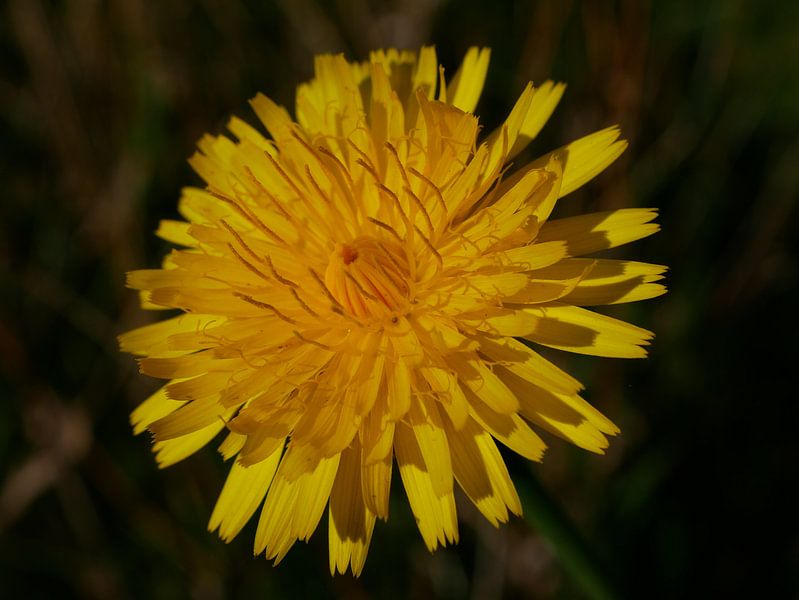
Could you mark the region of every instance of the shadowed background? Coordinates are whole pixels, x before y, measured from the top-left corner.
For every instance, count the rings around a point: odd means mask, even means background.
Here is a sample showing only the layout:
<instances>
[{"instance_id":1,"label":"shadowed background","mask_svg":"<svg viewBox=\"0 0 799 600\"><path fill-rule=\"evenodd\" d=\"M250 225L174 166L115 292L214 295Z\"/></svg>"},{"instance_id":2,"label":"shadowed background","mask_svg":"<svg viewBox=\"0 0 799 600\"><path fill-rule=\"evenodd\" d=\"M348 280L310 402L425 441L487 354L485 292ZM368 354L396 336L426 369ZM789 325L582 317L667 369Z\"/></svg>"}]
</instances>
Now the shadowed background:
<instances>
[{"instance_id":1,"label":"shadowed background","mask_svg":"<svg viewBox=\"0 0 799 600\"><path fill-rule=\"evenodd\" d=\"M619 123L631 147L605 174L560 202L554 216L625 207L660 207L663 232L611 255L670 265L668 296L607 311L657 332L648 361L582 358L553 352L549 355L587 384L587 398L621 427L606 456L592 456L550 436L545 462L532 469L581 532L622 597L799 596L799 460L796 349L799 255L799 4L792 2L504 2L412 0L391 2L286 0L272 2L107 0L10 0L0 5L0 410L0 582L3 597L68 598L420 597L471 598L581 597L578 582L566 575L547 543L521 518L496 531L466 502L459 503L461 545L427 554L396 479L390 521L378 524L362 578L328 576L326 517L309 544L298 543L278 569L251 554L253 522L228 547L204 529L227 469L211 446L167 471L157 471L146 436L133 438L126 416L158 383L138 375L133 358L118 353L115 335L158 316L138 309L136 294L122 287L126 270L157 266L168 246L152 235L160 218L175 218L180 187L201 182L185 162L203 132L220 133L231 112L255 123L246 101L259 90L292 109L295 86L310 77L314 53L339 52L362 60L373 47L434 45L450 76L471 44L493 48L488 80L477 112L486 131L501 123L528 80L560 79L570 86L552 120L517 164L606 125ZM523 489L531 466L509 457L512 475Z\"/></svg>"}]
</instances>

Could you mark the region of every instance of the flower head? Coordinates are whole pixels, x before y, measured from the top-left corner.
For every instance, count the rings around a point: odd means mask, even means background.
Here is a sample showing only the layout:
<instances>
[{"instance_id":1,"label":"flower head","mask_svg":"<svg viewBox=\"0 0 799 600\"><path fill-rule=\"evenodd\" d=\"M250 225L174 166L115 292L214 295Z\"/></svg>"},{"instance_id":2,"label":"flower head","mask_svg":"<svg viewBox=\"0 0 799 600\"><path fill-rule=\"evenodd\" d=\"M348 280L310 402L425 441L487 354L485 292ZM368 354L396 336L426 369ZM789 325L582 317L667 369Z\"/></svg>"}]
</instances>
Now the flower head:
<instances>
[{"instance_id":1,"label":"flower head","mask_svg":"<svg viewBox=\"0 0 799 600\"><path fill-rule=\"evenodd\" d=\"M527 85L504 124L481 142L475 109L485 78L490 51L472 48L448 85L431 47L418 52L378 51L366 63L349 63L341 56L317 56L314 79L297 89L296 118L261 94L250 103L270 137L234 117L227 126L235 138L204 136L190 162L208 187L184 189L179 208L185 221L162 221L157 235L184 248L168 254L161 269L131 272L127 284L140 291L144 308L181 310L184 314L123 334L120 347L139 356L142 373L170 381L132 413L135 431L151 430L161 467L183 459L226 430L219 452L233 464L208 525L226 541L234 537L262 504L254 551L280 561L296 540L310 538L327 507L331 572L362 571L376 518L386 519L392 470L396 465L423 539L430 550L458 538L454 490L457 486L495 526L522 508L495 441L531 460L540 460L546 446L531 424L591 451L602 452L618 428L579 396L580 383L534 351L527 342L580 353L616 357L643 357L650 332L581 307L646 299L665 292L658 282L666 268L642 263L580 257L655 233L654 210L631 209L549 220L556 201L592 178L616 159L626 146L615 127L586 136L509 174L508 164L540 130L565 90L562 84Z\"/></svg>"}]
</instances>

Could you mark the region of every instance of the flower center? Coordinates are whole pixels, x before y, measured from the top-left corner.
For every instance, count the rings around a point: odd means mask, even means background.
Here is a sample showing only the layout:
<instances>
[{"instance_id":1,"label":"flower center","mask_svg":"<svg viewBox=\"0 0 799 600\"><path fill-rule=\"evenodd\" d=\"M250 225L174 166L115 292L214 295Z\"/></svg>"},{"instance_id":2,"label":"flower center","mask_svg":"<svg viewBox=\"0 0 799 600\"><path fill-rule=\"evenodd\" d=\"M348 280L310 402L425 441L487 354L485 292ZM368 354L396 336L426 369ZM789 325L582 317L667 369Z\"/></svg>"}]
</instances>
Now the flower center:
<instances>
[{"instance_id":1,"label":"flower center","mask_svg":"<svg viewBox=\"0 0 799 600\"><path fill-rule=\"evenodd\" d=\"M409 272L407 258L403 250L400 246L368 236L361 236L345 244L339 244L331 255L325 274L325 283L334 297L346 311L354 316L362 318L384 318L392 313L400 311L409 303Z\"/></svg>"}]
</instances>

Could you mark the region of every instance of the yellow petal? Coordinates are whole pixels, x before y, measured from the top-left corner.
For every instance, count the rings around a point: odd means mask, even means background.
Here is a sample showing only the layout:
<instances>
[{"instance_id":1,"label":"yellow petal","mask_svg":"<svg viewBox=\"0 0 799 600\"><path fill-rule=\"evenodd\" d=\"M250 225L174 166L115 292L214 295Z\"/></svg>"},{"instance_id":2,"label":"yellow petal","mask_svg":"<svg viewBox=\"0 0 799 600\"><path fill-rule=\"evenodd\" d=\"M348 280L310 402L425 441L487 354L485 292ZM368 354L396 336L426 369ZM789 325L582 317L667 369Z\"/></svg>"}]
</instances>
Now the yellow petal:
<instances>
[{"instance_id":1,"label":"yellow petal","mask_svg":"<svg viewBox=\"0 0 799 600\"><path fill-rule=\"evenodd\" d=\"M186 403L184 402L172 400L167 394L166 385L155 392L137 407L130 415L130 421L134 430L134 434L138 435L144 431L154 422L172 413Z\"/></svg>"},{"instance_id":2,"label":"yellow petal","mask_svg":"<svg viewBox=\"0 0 799 600\"><path fill-rule=\"evenodd\" d=\"M269 132L273 139L278 140L289 137L292 124L292 120L287 110L281 106L278 105L269 98L259 92L250 102L251 107Z\"/></svg>"},{"instance_id":3,"label":"yellow petal","mask_svg":"<svg viewBox=\"0 0 799 600\"><path fill-rule=\"evenodd\" d=\"M527 114L533 95L532 84L528 83L502 126L493 131L485 143L489 150L488 171L505 162L511 149L515 145L520 130Z\"/></svg>"},{"instance_id":4,"label":"yellow petal","mask_svg":"<svg viewBox=\"0 0 799 600\"><path fill-rule=\"evenodd\" d=\"M389 498L393 461L393 454L390 447L388 454L381 458L369 461L367 456L364 452L362 460L361 484L364 503L368 510L381 519L388 520ZM386 426L392 433L390 438L393 445L393 431L395 426L392 422Z\"/></svg>"},{"instance_id":5,"label":"yellow petal","mask_svg":"<svg viewBox=\"0 0 799 600\"><path fill-rule=\"evenodd\" d=\"M170 398L183 401L196 400L219 394L228 384L231 377L231 373L219 372L210 372L191 379L187 379L177 382L173 382L167 385L167 393Z\"/></svg>"},{"instance_id":6,"label":"yellow petal","mask_svg":"<svg viewBox=\"0 0 799 600\"><path fill-rule=\"evenodd\" d=\"M405 120L407 126L411 127L418 126L419 112L419 103L416 97L417 91L429 100L433 100L435 96L436 85L438 77L438 66L435 48L431 46L425 46L420 50L408 96L405 102L406 109Z\"/></svg>"},{"instance_id":7,"label":"yellow petal","mask_svg":"<svg viewBox=\"0 0 799 600\"><path fill-rule=\"evenodd\" d=\"M548 389L561 393L572 395L584 388L582 384L567 373L556 366L522 343L510 337L494 338L479 337L480 351L498 364L526 380Z\"/></svg>"},{"instance_id":8,"label":"yellow petal","mask_svg":"<svg viewBox=\"0 0 799 600\"><path fill-rule=\"evenodd\" d=\"M228 434L218 448L218 449L224 460L228 460L239 453L247 440L247 436L230 431Z\"/></svg>"},{"instance_id":9,"label":"yellow petal","mask_svg":"<svg viewBox=\"0 0 799 600\"><path fill-rule=\"evenodd\" d=\"M503 298L503 304L507 305L514 304L538 304L552 302L570 294L591 271L594 264L590 263L584 266L583 270L576 273L571 277L566 279L552 279L540 278L538 272L531 273L524 287L516 292Z\"/></svg>"},{"instance_id":10,"label":"yellow petal","mask_svg":"<svg viewBox=\"0 0 799 600\"><path fill-rule=\"evenodd\" d=\"M589 214L550 221L543 225L537 237L537 242L545 242L559 240L565 241L570 255L577 256L588 254L615 247L649 236L659 230L659 225L650 222L657 217L656 209L621 209L619 210Z\"/></svg>"},{"instance_id":11,"label":"yellow petal","mask_svg":"<svg viewBox=\"0 0 799 600\"><path fill-rule=\"evenodd\" d=\"M276 152L273 143L267 139L253 127L241 119L234 116L229 119L227 126L228 130L232 133L242 142L247 141L253 144L263 152L268 152L275 157Z\"/></svg>"},{"instance_id":12,"label":"yellow petal","mask_svg":"<svg viewBox=\"0 0 799 600\"><path fill-rule=\"evenodd\" d=\"M232 184L232 177L223 164L199 152L195 152L188 161L193 170L212 188L220 193L229 195L235 193Z\"/></svg>"},{"instance_id":13,"label":"yellow petal","mask_svg":"<svg viewBox=\"0 0 799 600\"><path fill-rule=\"evenodd\" d=\"M524 149L538 134L550 117L559 102L566 87L563 83L555 84L551 81L547 81L535 89L517 139L510 150L508 158L512 158Z\"/></svg>"},{"instance_id":14,"label":"yellow petal","mask_svg":"<svg viewBox=\"0 0 799 600\"><path fill-rule=\"evenodd\" d=\"M161 220L155 234L162 239L177 244L185 246L198 246L197 240L189 234L189 230L190 224L184 221L168 220Z\"/></svg>"},{"instance_id":15,"label":"yellow petal","mask_svg":"<svg viewBox=\"0 0 799 600\"><path fill-rule=\"evenodd\" d=\"M472 502L495 527L508 520L508 507L515 514L521 514L520 502L503 460L490 435L471 421L459 431L448 430L452 454L453 470L458 483Z\"/></svg>"},{"instance_id":16,"label":"yellow petal","mask_svg":"<svg viewBox=\"0 0 799 600\"><path fill-rule=\"evenodd\" d=\"M390 412L392 420L396 421L400 419L406 414L410 407L411 395L410 373L405 361L402 357L391 364L386 364L386 370L387 390L388 408Z\"/></svg>"},{"instance_id":17,"label":"yellow petal","mask_svg":"<svg viewBox=\"0 0 799 600\"><path fill-rule=\"evenodd\" d=\"M461 383L492 409L502 414L510 414L518 410L518 401L514 395L486 365L484 361L478 357L465 358L463 354L447 356L447 363L456 373Z\"/></svg>"},{"instance_id":18,"label":"yellow petal","mask_svg":"<svg viewBox=\"0 0 799 600\"><path fill-rule=\"evenodd\" d=\"M375 522L375 516L364 504L361 492L360 447L356 444L343 452L340 467L330 496L329 515L329 563L331 575L335 575L337 571L344 574L351 565L353 575L357 577L362 571L366 558Z\"/></svg>"},{"instance_id":19,"label":"yellow petal","mask_svg":"<svg viewBox=\"0 0 799 600\"><path fill-rule=\"evenodd\" d=\"M433 99L438 75L438 65L434 46L425 46L421 48L415 69L410 97L414 97L416 90L421 89L428 99Z\"/></svg>"},{"instance_id":20,"label":"yellow petal","mask_svg":"<svg viewBox=\"0 0 799 600\"><path fill-rule=\"evenodd\" d=\"M428 549L432 551L440 545L457 542L458 536L456 511L453 493L449 493L440 497L435 493L420 450L413 432L408 426L400 423L397 427L395 438L395 451L401 478L418 527Z\"/></svg>"},{"instance_id":21,"label":"yellow petal","mask_svg":"<svg viewBox=\"0 0 799 600\"><path fill-rule=\"evenodd\" d=\"M477 423L494 437L516 453L530 460L541 462L546 445L543 441L516 413L508 414L502 414L493 410L482 401L472 396L470 400L471 409L470 414Z\"/></svg>"},{"instance_id":22,"label":"yellow petal","mask_svg":"<svg viewBox=\"0 0 799 600\"><path fill-rule=\"evenodd\" d=\"M206 397L186 403L177 410L164 417L160 418L149 426L149 430L153 433L155 440L162 441L183 436L204 428L216 422L220 422L220 416L229 411L218 402L218 395L214 394Z\"/></svg>"},{"instance_id":23,"label":"yellow petal","mask_svg":"<svg viewBox=\"0 0 799 600\"><path fill-rule=\"evenodd\" d=\"M562 305L553 305L518 309L497 309L478 319L464 318L465 323L471 324L479 330L493 335L521 337L540 344L571 352L601 356L627 358L642 358L646 356L645 347L653 336L651 332L619 320L578 307Z\"/></svg>"},{"instance_id":24,"label":"yellow petal","mask_svg":"<svg viewBox=\"0 0 799 600\"><path fill-rule=\"evenodd\" d=\"M408 416L409 423L424 461L434 493L439 497L452 493L453 483L449 449L441 418L436 403L418 399L413 402Z\"/></svg>"},{"instance_id":25,"label":"yellow petal","mask_svg":"<svg viewBox=\"0 0 799 600\"><path fill-rule=\"evenodd\" d=\"M360 431L360 438L364 453L363 460L365 465L380 460L386 457L390 457L393 445L394 423L387 408L388 404L385 392L382 388L374 408L364 418Z\"/></svg>"},{"instance_id":26,"label":"yellow petal","mask_svg":"<svg viewBox=\"0 0 799 600\"><path fill-rule=\"evenodd\" d=\"M439 401L457 430L467 422L469 407L465 395L453 372L443 367L426 366L419 369L420 373L428 383L430 390L436 394Z\"/></svg>"},{"instance_id":27,"label":"yellow petal","mask_svg":"<svg viewBox=\"0 0 799 600\"><path fill-rule=\"evenodd\" d=\"M626 141L618 139L620 132L618 126L613 126L581 138L551 153L565 156L565 163L560 191L561 198L582 186L604 170L621 155L628 145ZM547 163L549 154L535 161L529 166L536 167Z\"/></svg>"},{"instance_id":28,"label":"yellow petal","mask_svg":"<svg viewBox=\"0 0 799 600\"><path fill-rule=\"evenodd\" d=\"M653 336L651 332L622 321L581 308L570 306L552 306L538 309L526 309L536 320L533 330L522 336L537 343L572 352L610 357L631 358L642 358L646 356L645 348Z\"/></svg>"},{"instance_id":29,"label":"yellow petal","mask_svg":"<svg viewBox=\"0 0 799 600\"><path fill-rule=\"evenodd\" d=\"M274 559L276 563L282 559L297 539L307 539L315 529L327 503L339 463L339 454L335 456L318 460L313 467L294 478L287 478L282 475L286 461L284 457L270 488L260 516L255 538L254 553L259 554L265 550L267 559ZM295 450L290 447L286 454Z\"/></svg>"},{"instance_id":30,"label":"yellow petal","mask_svg":"<svg viewBox=\"0 0 799 600\"><path fill-rule=\"evenodd\" d=\"M466 112L473 112L482 92L487 72L490 56L490 49L484 48L471 47L467 52L460 67L447 87L447 96L450 104Z\"/></svg>"},{"instance_id":31,"label":"yellow petal","mask_svg":"<svg viewBox=\"0 0 799 600\"><path fill-rule=\"evenodd\" d=\"M501 254L513 265L529 271L543 268L554 264L561 260L567 256L567 247L564 241L553 241L537 243L501 251Z\"/></svg>"},{"instance_id":32,"label":"yellow petal","mask_svg":"<svg viewBox=\"0 0 799 600\"><path fill-rule=\"evenodd\" d=\"M522 414L533 423L563 438L580 447L596 453L603 453L608 444L607 438L590 420L561 398L545 389L533 385L508 372L503 372L499 369L504 380L508 386L519 394Z\"/></svg>"},{"instance_id":33,"label":"yellow petal","mask_svg":"<svg viewBox=\"0 0 799 600\"><path fill-rule=\"evenodd\" d=\"M563 298L563 302L580 306L592 306L602 304L613 304L648 299L661 295L666 291L664 286L656 282L662 279L667 267L631 261L596 259L575 259L563 260L558 264L535 273L536 277L544 277L554 279L562 279L593 263L591 271L579 281L573 290Z\"/></svg>"},{"instance_id":34,"label":"yellow petal","mask_svg":"<svg viewBox=\"0 0 799 600\"><path fill-rule=\"evenodd\" d=\"M308 540L315 530L327 504L340 462L340 455L334 455L333 457L320 459L317 466L311 474L300 478L301 485L292 521L292 532L301 540Z\"/></svg>"},{"instance_id":35,"label":"yellow petal","mask_svg":"<svg viewBox=\"0 0 799 600\"><path fill-rule=\"evenodd\" d=\"M281 447L265 460L249 467L245 467L238 463L234 462L209 520L208 529L211 533L219 528L220 538L227 542L233 539L249 520L265 496L279 463L282 452Z\"/></svg>"},{"instance_id":36,"label":"yellow petal","mask_svg":"<svg viewBox=\"0 0 799 600\"><path fill-rule=\"evenodd\" d=\"M242 466L250 466L261 462L271 456L278 449L283 449L286 437L291 433L292 426L299 417L299 410L284 409L280 412L276 411L275 418L266 425L258 428L255 433L243 436L246 440L240 449L238 461ZM241 435L232 430L231 435ZM228 423L228 428L233 429L232 423Z\"/></svg>"},{"instance_id":37,"label":"yellow petal","mask_svg":"<svg viewBox=\"0 0 799 600\"><path fill-rule=\"evenodd\" d=\"M153 448L159 468L165 468L174 464L188 457L211 441L224 427L224 421L219 419L205 427L179 437L155 442Z\"/></svg>"},{"instance_id":38,"label":"yellow petal","mask_svg":"<svg viewBox=\"0 0 799 600\"><path fill-rule=\"evenodd\" d=\"M206 191L198 188L187 187L181 190L181 197L178 204L178 211L188 222L206 224L215 223L220 219L230 219L232 223L240 223L240 217L231 205L218 199Z\"/></svg>"}]
</instances>

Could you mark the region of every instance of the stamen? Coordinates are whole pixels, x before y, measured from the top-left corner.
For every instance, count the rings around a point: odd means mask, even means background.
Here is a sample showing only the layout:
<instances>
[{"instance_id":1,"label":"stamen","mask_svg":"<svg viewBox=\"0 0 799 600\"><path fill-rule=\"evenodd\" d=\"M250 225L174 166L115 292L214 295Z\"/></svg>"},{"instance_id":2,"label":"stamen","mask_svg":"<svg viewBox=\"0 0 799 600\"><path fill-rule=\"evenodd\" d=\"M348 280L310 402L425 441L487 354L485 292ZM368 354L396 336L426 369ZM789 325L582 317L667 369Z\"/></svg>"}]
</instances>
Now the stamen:
<instances>
[{"instance_id":1,"label":"stamen","mask_svg":"<svg viewBox=\"0 0 799 600\"><path fill-rule=\"evenodd\" d=\"M303 193L290 176L286 172L280 164L267 152L263 152L269 161L282 178L291 188L294 191L298 198L303 198Z\"/></svg>"},{"instance_id":2,"label":"stamen","mask_svg":"<svg viewBox=\"0 0 799 600\"><path fill-rule=\"evenodd\" d=\"M276 199L254 175L249 167L245 165L244 169L253 182L259 189L262 195L264 195L279 212L290 222L296 226L297 224L291 214L286 211L281 202ZM268 156L270 154L264 153Z\"/></svg>"},{"instance_id":3,"label":"stamen","mask_svg":"<svg viewBox=\"0 0 799 600\"><path fill-rule=\"evenodd\" d=\"M291 287L290 291L296 300L304 310L314 317L320 316L313 310L309 307L307 303L302 300L299 295L295 288Z\"/></svg>"},{"instance_id":4,"label":"stamen","mask_svg":"<svg viewBox=\"0 0 799 600\"><path fill-rule=\"evenodd\" d=\"M406 186L403 190L408 194L409 194L423 214L431 236L434 232L434 227L432 221L428 212L421 201L416 194L412 191L410 187Z\"/></svg>"},{"instance_id":5,"label":"stamen","mask_svg":"<svg viewBox=\"0 0 799 600\"><path fill-rule=\"evenodd\" d=\"M271 257L267 256L266 258L266 262L275 278L281 283L291 288L295 288L300 287L296 283L281 276L277 272L272 261Z\"/></svg>"},{"instance_id":6,"label":"stamen","mask_svg":"<svg viewBox=\"0 0 799 600\"><path fill-rule=\"evenodd\" d=\"M385 142L385 146L390 152L393 156L397 164L404 183L406 187L410 188L410 183L408 179L407 174L400 158L397 149L389 141Z\"/></svg>"},{"instance_id":7,"label":"stamen","mask_svg":"<svg viewBox=\"0 0 799 600\"><path fill-rule=\"evenodd\" d=\"M430 179L413 167L409 167L409 172L427 184L434 192L441 206L444 217L448 220L448 210L442 193L439 187Z\"/></svg>"},{"instance_id":8,"label":"stamen","mask_svg":"<svg viewBox=\"0 0 799 600\"><path fill-rule=\"evenodd\" d=\"M349 202L353 212L353 216L357 216L360 207L355 192L355 186L348 169L334 153L323 146L319 146L318 151L322 154L330 158L345 178L348 188L340 185L339 186L342 191ZM321 164L326 167L323 162ZM324 170L329 171L327 168Z\"/></svg>"},{"instance_id":9,"label":"stamen","mask_svg":"<svg viewBox=\"0 0 799 600\"><path fill-rule=\"evenodd\" d=\"M429 250L433 253L436 258L438 264L440 268L443 268L443 259L440 254L433 246L429 239L425 236L417 226L414 226L417 232L424 242Z\"/></svg>"},{"instance_id":10,"label":"stamen","mask_svg":"<svg viewBox=\"0 0 799 600\"><path fill-rule=\"evenodd\" d=\"M367 217L368 221L392 234L399 242L404 243L404 241L393 227L377 219L371 217Z\"/></svg>"},{"instance_id":11,"label":"stamen","mask_svg":"<svg viewBox=\"0 0 799 600\"><path fill-rule=\"evenodd\" d=\"M339 315L352 322L359 326L363 326L361 322L349 314L339 305L334 305L331 309L332 312Z\"/></svg>"},{"instance_id":12,"label":"stamen","mask_svg":"<svg viewBox=\"0 0 799 600\"><path fill-rule=\"evenodd\" d=\"M232 243L228 243L228 247L235 256L244 266L255 274L259 277L267 281L270 281L270 278L259 270L252 264L241 256L241 255L235 248Z\"/></svg>"},{"instance_id":13,"label":"stamen","mask_svg":"<svg viewBox=\"0 0 799 600\"><path fill-rule=\"evenodd\" d=\"M302 341L316 346L328 351L333 351L333 348L330 346L317 341L307 338L301 334L297 330L293 330L293 334Z\"/></svg>"},{"instance_id":14,"label":"stamen","mask_svg":"<svg viewBox=\"0 0 799 600\"><path fill-rule=\"evenodd\" d=\"M312 276L317 282L323 292L330 301L334 309L337 308L342 309L341 305L336 299L328 288L324 281L314 269L310 268L309 267L309 271Z\"/></svg>"},{"instance_id":15,"label":"stamen","mask_svg":"<svg viewBox=\"0 0 799 600\"><path fill-rule=\"evenodd\" d=\"M297 321L285 315L272 305L256 300L250 296L239 292L233 292L233 295L257 307L274 312L276 316L291 324L297 324Z\"/></svg>"},{"instance_id":16,"label":"stamen","mask_svg":"<svg viewBox=\"0 0 799 600\"><path fill-rule=\"evenodd\" d=\"M318 195L329 205L331 202L330 198L329 198L315 179L312 174L309 165L306 164L305 167L306 176L310 181Z\"/></svg>"},{"instance_id":17,"label":"stamen","mask_svg":"<svg viewBox=\"0 0 799 600\"><path fill-rule=\"evenodd\" d=\"M411 231L411 225L410 220L408 216L405 212L397 195L391 190L382 183L377 184L378 189L389 196L393 200L397 207L406 226L406 231L409 232Z\"/></svg>"},{"instance_id":18,"label":"stamen","mask_svg":"<svg viewBox=\"0 0 799 600\"><path fill-rule=\"evenodd\" d=\"M361 159L356 159L356 163L360 164L366 168L371 171L376 175L377 174L377 170L373 163L368 155L355 144L352 140L348 138L348 142L351 147L360 155Z\"/></svg>"},{"instance_id":19,"label":"stamen","mask_svg":"<svg viewBox=\"0 0 799 600\"><path fill-rule=\"evenodd\" d=\"M294 248L286 243L285 240L262 222L255 214L247 210L236 201L223 194L221 194L209 188L207 191L215 197L223 201L232 205L247 220L286 248L291 249Z\"/></svg>"},{"instance_id":20,"label":"stamen","mask_svg":"<svg viewBox=\"0 0 799 600\"><path fill-rule=\"evenodd\" d=\"M310 182L315 191L325 203L328 210L328 214L332 216L332 221L328 229L331 239L339 239L344 231L350 235L349 220L344 218L338 208L337 203L333 203L330 198L324 191L313 175L309 166L306 163L305 170L306 176ZM326 222L329 221L323 217L319 218Z\"/></svg>"},{"instance_id":21,"label":"stamen","mask_svg":"<svg viewBox=\"0 0 799 600\"><path fill-rule=\"evenodd\" d=\"M220 219L220 222L223 226L237 241L247 252L257 260L260 260L259 256L245 243L243 239L234 228L227 223L224 219Z\"/></svg>"},{"instance_id":22,"label":"stamen","mask_svg":"<svg viewBox=\"0 0 799 600\"><path fill-rule=\"evenodd\" d=\"M372 176L376 183L381 184L381 179L378 174L374 166L368 163L364 160L358 157L354 162L362 167Z\"/></svg>"}]
</instances>

